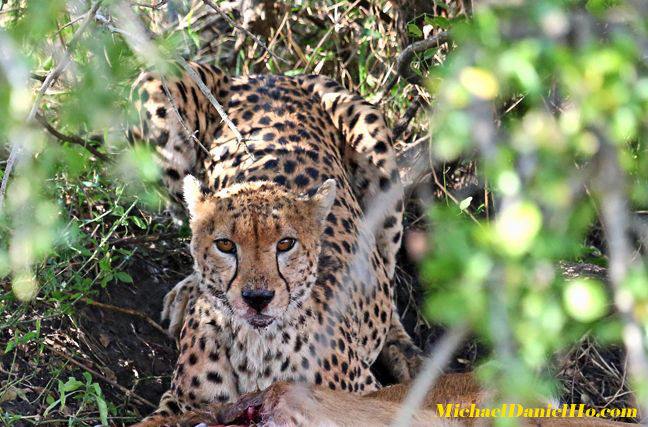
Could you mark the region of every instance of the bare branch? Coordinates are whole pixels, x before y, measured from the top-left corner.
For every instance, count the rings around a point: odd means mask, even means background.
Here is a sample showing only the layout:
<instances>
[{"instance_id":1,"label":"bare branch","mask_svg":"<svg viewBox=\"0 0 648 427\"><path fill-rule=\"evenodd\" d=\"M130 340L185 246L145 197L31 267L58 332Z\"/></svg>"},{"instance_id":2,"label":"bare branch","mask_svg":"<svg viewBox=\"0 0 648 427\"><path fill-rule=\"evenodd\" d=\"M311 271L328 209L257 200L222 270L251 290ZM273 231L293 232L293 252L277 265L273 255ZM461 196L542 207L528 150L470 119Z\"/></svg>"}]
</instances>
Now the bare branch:
<instances>
[{"instance_id":1,"label":"bare branch","mask_svg":"<svg viewBox=\"0 0 648 427\"><path fill-rule=\"evenodd\" d=\"M141 311L125 307L121 307L96 301L84 297L79 300L89 305L92 305L101 308L122 313L141 318L145 321L152 327L165 336L168 336L167 332L156 322L148 316L148 315Z\"/></svg>"},{"instance_id":2,"label":"bare branch","mask_svg":"<svg viewBox=\"0 0 648 427\"><path fill-rule=\"evenodd\" d=\"M158 2L158 3L150 5L137 2L131 2L131 4L135 6L144 7L156 10L160 8L168 3L168 0L162 0Z\"/></svg>"},{"instance_id":3,"label":"bare branch","mask_svg":"<svg viewBox=\"0 0 648 427\"><path fill-rule=\"evenodd\" d=\"M92 145L90 140L87 140L76 135L65 135L53 127L47 120L41 112L38 112L36 116L36 120L53 136L62 141L82 146L97 158L108 163L112 163L112 159L97 150L97 148Z\"/></svg>"},{"instance_id":4,"label":"bare branch","mask_svg":"<svg viewBox=\"0 0 648 427\"><path fill-rule=\"evenodd\" d=\"M2 181L0 185L0 212L2 212L4 201L4 197L5 195L9 177L11 173L15 163L21 151L20 147L17 143L13 143L6 165Z\"/></svg>"},{"instance_id":5,"label":"bare branch","mask_svg":"<svg viewBox=\"0 0 648 427\"><path fill-rule=\"evenodd\" d=\"M409 188L418 183L421 178L429 172L431 168L430 153L430 137L426 135L411 143L407 144L405 148L398 153L396 159L402 183L406 190L405 191L407 194Z\"/></svg>"},{"instance_id":6,"label":"bare branch","mask_svg":"<svg viewBox=\"0 0 648 427\"><path fill-rule=\"evenodd\" d=\"M204 83L198 75L184 59L180 58L178 60L183 68L189 75L192 79L199 87L202 93L205 95L234 135L238 143L243 145L246 152L253 161L254 159L254 155L250 152L246 143L249 139L244 138L234 124L229 118L223 107L216 99L211 92L211 91Z\"/></svg>"},{"instance_id":7,"label":"bare branch","mask_svg":"<svg viewBox=\"0 0 648 427\"><path fill-rule=\"evenodd\" d=\"M431 48L438 47L449 41L448 32L440 32L430 38L418 41L410 45L402 51L397 60L397 66L398 74L404 78L408 82L412 84L419 85L423 85L423 79L410 69L410 65L416 54L417 54Z\"/></svg>"}]
</instances>

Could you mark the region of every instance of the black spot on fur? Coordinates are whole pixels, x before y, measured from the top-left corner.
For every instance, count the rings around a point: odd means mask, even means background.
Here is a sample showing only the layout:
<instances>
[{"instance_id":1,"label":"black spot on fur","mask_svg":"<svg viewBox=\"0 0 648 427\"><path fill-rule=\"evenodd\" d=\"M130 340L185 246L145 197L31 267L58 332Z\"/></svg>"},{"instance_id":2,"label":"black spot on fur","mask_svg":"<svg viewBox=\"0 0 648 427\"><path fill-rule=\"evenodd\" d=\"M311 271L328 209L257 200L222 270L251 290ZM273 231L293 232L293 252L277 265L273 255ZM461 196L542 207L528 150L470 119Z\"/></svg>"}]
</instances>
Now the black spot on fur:
<instances>
[{"instance_id":1,"label":"black spot on fur","mask_svg":"<svg viewBox=\"0 0 648 427\"><path fill-rule=\"evenodd\" d=\"M190 355L188 361L190 365L195 365L197 362L197 356L193 353L191 354Z\"/></svg>"},{"instance_id":2,"label":"black spot on fur","mask_svg":"<svg viewBox=\"0 0 648 427\"><path fill-rule=\"evenodd\" d=\"M307 186L309 184L310 180L305 175L301 174L300 174L295 177L295 183L298 187L302 188Z\"/></svg>"},{"instance_id":3,"label":"black spot on fur","mask_svg":"<svg viewBox=\"0 0 648 427\"><path fill-rule=\"evenodd\" d=\"M372 124L378 120L378 116L372 112L365 117L365 123L370 124Z\"/></svg>"},{"instance_id":4,"label":"black spot on fur","mask_svg":"<svg viewBox=\"0 0 648 427\"><path fill-rule=\"evenodd\" d=\"M286 160L283 165L284 167L284 172L288 174L292 174L295 170L296 166L296 164L294 161L290 160Z\"/></svg>"},{"instance_id":5,"label":"black spot on fur","mask_svg":"<svg viewBox=\"0 0 648 427\"><path fill-rule=\"evenodd\" d=\"M167 176L173 180L178 180L180 179L180 175L179 174L176 170L169 168L168 167L165 171L166 176Z\"/></svg>"},{"instance_id":6,"label":"black spot on fur","mask_svg":"<svg viewBox=\"0 0 648 427\"><path fill-rule=\"evenodd\" d=\"M221 375L216 372L212 371L208 371L206 376L207 380L214 383L218 384L222 383L223 379L222 379Z\"/></svg>"}]
</instances>

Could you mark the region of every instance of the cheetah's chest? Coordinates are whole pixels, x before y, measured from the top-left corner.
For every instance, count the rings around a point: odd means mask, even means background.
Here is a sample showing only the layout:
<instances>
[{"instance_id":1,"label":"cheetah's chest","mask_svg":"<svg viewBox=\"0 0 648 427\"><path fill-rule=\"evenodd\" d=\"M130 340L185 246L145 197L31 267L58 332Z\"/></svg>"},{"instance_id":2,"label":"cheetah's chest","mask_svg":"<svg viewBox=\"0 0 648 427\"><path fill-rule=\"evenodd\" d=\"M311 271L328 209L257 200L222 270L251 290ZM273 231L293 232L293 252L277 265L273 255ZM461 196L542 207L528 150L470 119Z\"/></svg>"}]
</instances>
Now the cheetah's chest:
<instances>
[{"instance_id":1,"label":"cheetah's chest","mask_svg":"<svg viewBox=\"0 0 648 427\"><path fill-rule=\"evenodd\" d=\"M236 378L239 392L244 393L267 388L271 384L279 380L292 381L306 381L304 366L308 367L309 363L303 362L313 355L313 350L309 356L308 336L294 328L282 329L272 325L267 331L261 332L245 325L241 324L233 327L230 335L231 345L228 352L230 363Z\"/></svg>"}]
</instances>

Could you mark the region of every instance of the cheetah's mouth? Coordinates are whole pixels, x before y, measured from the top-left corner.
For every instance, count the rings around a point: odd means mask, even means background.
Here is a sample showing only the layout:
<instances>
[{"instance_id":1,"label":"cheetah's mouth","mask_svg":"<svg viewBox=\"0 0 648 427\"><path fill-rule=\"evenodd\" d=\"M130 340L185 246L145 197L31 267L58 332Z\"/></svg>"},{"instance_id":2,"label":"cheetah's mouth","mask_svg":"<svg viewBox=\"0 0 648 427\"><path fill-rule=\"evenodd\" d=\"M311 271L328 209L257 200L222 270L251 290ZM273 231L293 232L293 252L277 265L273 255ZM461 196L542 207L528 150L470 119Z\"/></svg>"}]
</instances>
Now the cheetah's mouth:
<instances>
[{"instance_id":1,"label":"cheetah's mouth","mask_svg":"<svg viewBox=\"0 0 648 427\"><path fill-rule=\"evenodd\" d=\"M246 318L246 320L254 327L257 328L262 328L266 327L272 323L275 319L275 317L262 314L255 314Z\"/></svg>"}]
</instances>

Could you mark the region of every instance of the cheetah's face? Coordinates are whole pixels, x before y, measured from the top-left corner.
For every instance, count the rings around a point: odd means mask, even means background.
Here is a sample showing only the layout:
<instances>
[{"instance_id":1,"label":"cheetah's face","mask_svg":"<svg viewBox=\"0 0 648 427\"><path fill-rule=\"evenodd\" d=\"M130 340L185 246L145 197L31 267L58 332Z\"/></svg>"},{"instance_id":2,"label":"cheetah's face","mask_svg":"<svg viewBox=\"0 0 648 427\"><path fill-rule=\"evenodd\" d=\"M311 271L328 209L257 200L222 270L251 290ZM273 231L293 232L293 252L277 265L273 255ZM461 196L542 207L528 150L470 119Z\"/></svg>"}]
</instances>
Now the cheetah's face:
<instances>
[{"instance_id":1,"label":"cheetah's face","mask_svg":"<svg viewBox=\"0 0 648 427\"><path fill-rule=\"evenodd\" d=\"M254 182L236 185L213 194L201 191L199 182L190 176L185 179L185 198L191 215L192 241L191 246L196 268L202 275L201 287L222 307L232 314L248 322L254 327L263 328L286 314L289 308L296 306L307 297L316 279L323 223L335 198L335 181L329 179L311 196L299 196L288 192L275 184Z\"/></svg>"}]
</instances>

